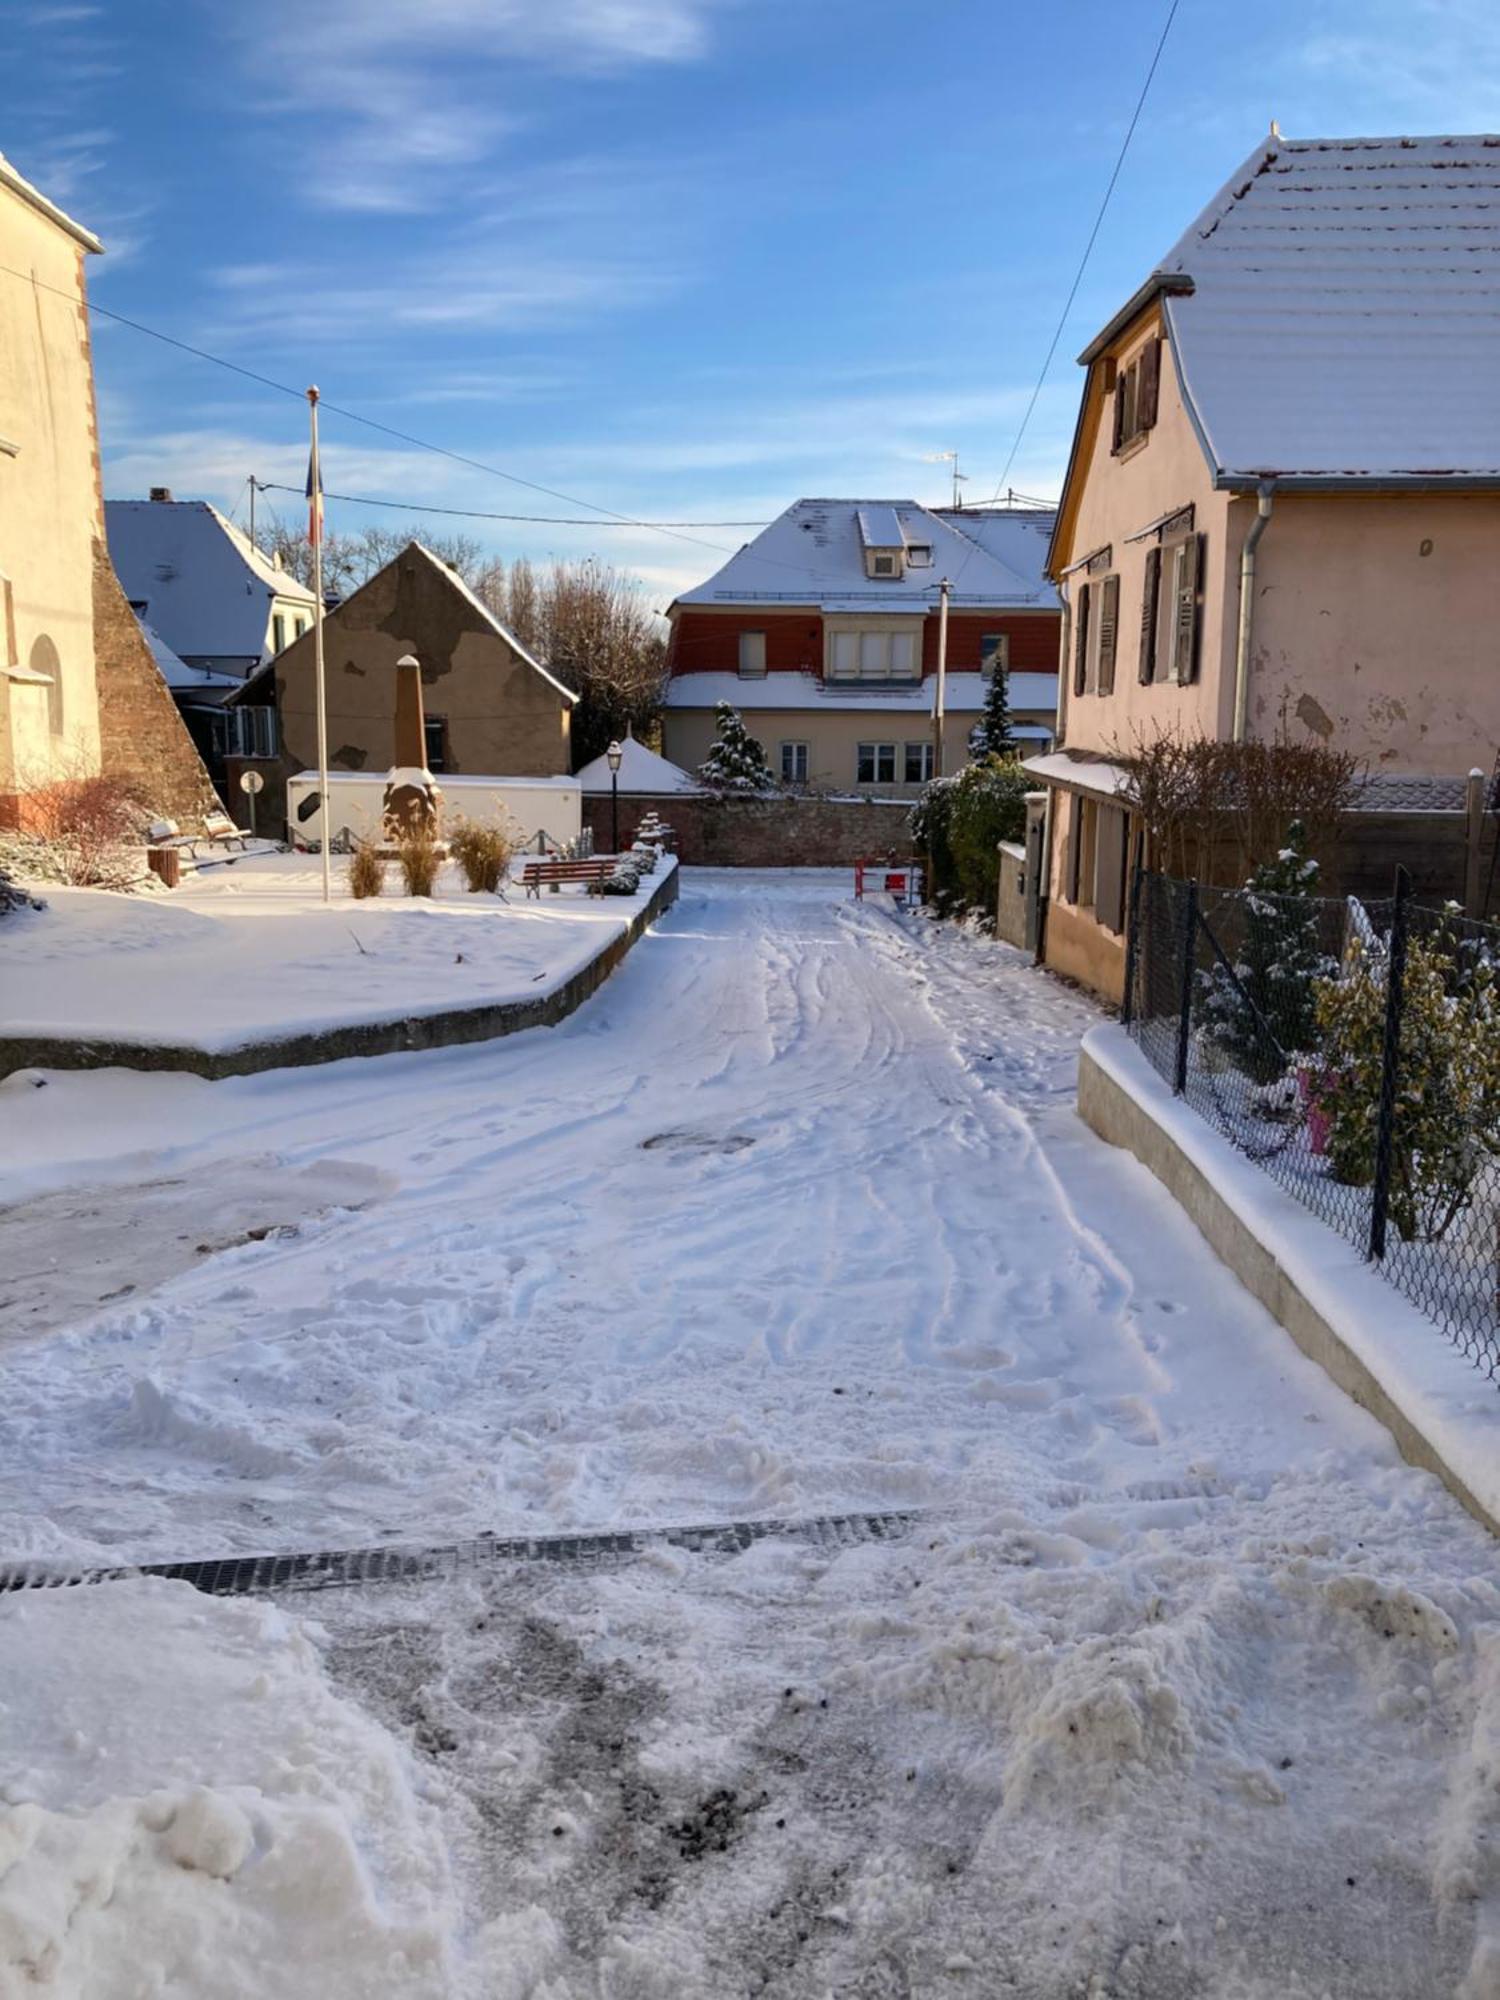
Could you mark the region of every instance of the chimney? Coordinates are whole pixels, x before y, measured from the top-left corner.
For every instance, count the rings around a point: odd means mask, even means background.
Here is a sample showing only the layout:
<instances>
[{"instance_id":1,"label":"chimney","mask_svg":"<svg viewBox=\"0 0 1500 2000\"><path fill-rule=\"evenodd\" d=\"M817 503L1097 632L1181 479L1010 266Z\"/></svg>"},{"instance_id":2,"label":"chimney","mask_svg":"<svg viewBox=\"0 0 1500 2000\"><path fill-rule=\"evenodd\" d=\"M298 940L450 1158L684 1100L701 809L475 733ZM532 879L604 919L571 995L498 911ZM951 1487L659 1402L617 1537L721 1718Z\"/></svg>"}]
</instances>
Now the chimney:
<instances>
[{"instance_id":1,"label":"chimney","mask_svg":"<svg viewBox=\"0 0 1500 2000\"><path fill-rule=\"evenodd\" d=\"M172 503L173 497L171 490L163 486L149 488L149 500L154 503Z\"/></svg>"}]
</instances>

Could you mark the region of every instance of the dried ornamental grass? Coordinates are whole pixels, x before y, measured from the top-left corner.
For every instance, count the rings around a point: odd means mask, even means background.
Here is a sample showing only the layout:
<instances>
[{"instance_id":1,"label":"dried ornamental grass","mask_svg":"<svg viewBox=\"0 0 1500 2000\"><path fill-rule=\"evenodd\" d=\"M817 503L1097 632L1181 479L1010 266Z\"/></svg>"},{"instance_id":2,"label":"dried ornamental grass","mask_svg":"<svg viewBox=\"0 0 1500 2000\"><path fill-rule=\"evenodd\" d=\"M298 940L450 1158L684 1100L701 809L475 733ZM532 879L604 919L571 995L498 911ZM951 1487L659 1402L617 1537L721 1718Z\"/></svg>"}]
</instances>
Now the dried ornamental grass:
<instances>
[{"instance_id":1,"label":"dried ornamental grass","mask_svg":"<svg viewBox=\"0 0 1500 2000\"><path fill-rule=\"evenodd\" d=\"M388 826L389 838L409 896L431 897L443 858L443 850L434 824L423 817L413 823Z\"/></svg>"},{"instance_id":2,"label":"dried ornamental grass","mask_svg":"<svg viewBox=\"0 0 1500 2000\"><path fill-rule=\"evenodd\" d=\"M383 892L387 862L375 843L361 840L355 844L348 872L349 889L353 897L359 899L379 897Z\"/></svg>"},{"instance_id":3,"label":"dried ornamental grass","mask_svg":"<svg viewBox=\"0 0 1500 2000\"><path fill-rule=\"evenodd\" d=\"M519 844L519 829L508 814L489 822L479 822L460 818L451 826L448 837L450 851L463 870L469 891L473 893L496 893L502 887Z\"/></svg>"}]
</instances>

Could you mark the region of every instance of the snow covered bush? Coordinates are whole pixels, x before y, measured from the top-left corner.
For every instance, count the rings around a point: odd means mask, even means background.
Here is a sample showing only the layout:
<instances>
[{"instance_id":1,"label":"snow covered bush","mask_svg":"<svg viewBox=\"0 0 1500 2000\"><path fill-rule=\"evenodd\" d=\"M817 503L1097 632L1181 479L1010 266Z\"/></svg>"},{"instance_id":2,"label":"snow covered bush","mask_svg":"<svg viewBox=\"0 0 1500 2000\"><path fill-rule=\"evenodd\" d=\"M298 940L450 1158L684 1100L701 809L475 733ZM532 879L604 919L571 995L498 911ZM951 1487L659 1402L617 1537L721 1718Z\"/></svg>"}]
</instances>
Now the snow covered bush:
<instances>
[{"instance_id":1,"label":"snow covered bush","mask_svg":"<svg viewBox=\"0 0 1500 2000\"><path fill-rule=\"evenodd\" d=\"M1317 901L1318 863L1307 855L1305 830L1294 820L1276 857L1253 870L1241 898L1246 933L1231 975L1220 961L1198 975L1197 1017L1208 1040L1237 1068L1259 1086L1276 1082L1295 1056L1310 1054L1317 1047L1316 982L1335 972L1336 964L1321 948Z\"/></svg>"},{"instance_id":2,"label":"snow covered bush","mask_svg":"<svg viewBox=\"0 0 1500 2000\"><path fill-rule=\"evenodd\" d=\"M505 881L513 858L521 843L521 828L503 807L495 819L483 822L459 818L450 823L447 842L451 853L463 870L469 891L473 893L497 893Z\"/></svg>"},{"instance_id":3,"label":"snow covered bush","mask_svg":"<svg viewBox=\"0 0 1500 2000\"><path fill-rule=\"evenodd\" d=\"M762 744L748 732L741 716L728 702L716 704L716 738L708 757L699 768L699 775L707 786L721 792L762 793L774 790L775 784Z\"/></svg>"},{"instance_id":4,"label":"snow covered bush","mask_svg":"<svg viewBox=\"0 0 1500 2000\"><path fill-rule=\"evenodd\" d=\"M386 861L377 844L371 841L355 841L348 871L348 881L351 894L356 900L379 897L383 891L386 869Z\"/></svg>"},{"instance_id":5,"label":"snow covered bush","mask_svg":"<svg viewBox=\"0 0 1500 2000\"><path fill-rule=\"evenodd\" d=\"M909 820L913 843L929 857L932 898L939 908L961 907L992 916L998 884L999 841L1022 839L1025 829L1025 795L1033 786L1018 760L985 754L952 778L933 779L923 790Z\"/></svg>"},{"instance_id":6,"label":"snow covered bush","mask_svg":"<svg viewBox=\"0 0 1500 2000\"><path fill-rule=\"evenodd\" d=\"M611 872L602 882L602 892L607 895L632 896L638 892L640 885L639 872L630 859L622 857Z\"/></svg>"},{"instance_id":7,"label":"snow covered bush","mask_svg":"<svg viewBox=\"0 0 1500 2000\"><path fill-rule=\"evenodd\" d=\"M1469 1203L1478 1173L1500 1153L1500 990L1492 957L1462 940L1450 919L1408 942L1398 1054L1389 1214L1403 1240L1440 1240ZM1315 1094L1328 1123L1328 1156L1335 1179L1364 1186L1374 1180L1382 1076L1389 952L1384 940L1355 939L1338 976L1317 980L1314 1006L1323 1044Z\"/></svg>"},{"instance_id":8,"label":"snow covered bush","mask_svg":"<svg viewBox=\"0 0 1500 2000\"><path fill-rule=\"evenodd\" d=\"M653 843L638 836L629 850L629 857L632 865L642 874L650 874L654 872L659 859L660 849Z\"/></svg>"},{"instance_id":9,"label":"snow covered bush","mask_svg":"<svg viewBox=\"0 0 1500 2000\"><path fill-rule=\"evenodd\" d=\"M43 900L32 895L17 885L5 868L0 865L0 918L16 910L28 908L39 911L46 907Z\"/></svg>"}]
</instances>

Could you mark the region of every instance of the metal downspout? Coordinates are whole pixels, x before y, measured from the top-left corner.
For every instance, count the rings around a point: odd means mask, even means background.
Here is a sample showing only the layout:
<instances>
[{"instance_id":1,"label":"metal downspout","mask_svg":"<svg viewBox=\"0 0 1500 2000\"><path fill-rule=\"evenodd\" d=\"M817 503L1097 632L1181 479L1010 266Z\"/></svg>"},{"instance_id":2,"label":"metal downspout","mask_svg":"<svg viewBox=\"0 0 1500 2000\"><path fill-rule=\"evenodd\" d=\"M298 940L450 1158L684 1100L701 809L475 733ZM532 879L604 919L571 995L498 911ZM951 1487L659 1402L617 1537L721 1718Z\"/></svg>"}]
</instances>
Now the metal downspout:
<instances>
[{"instance_id":1,"label":"metal downspout","mask_svg":"<svg viewBox=\"0 0 1500 2000\"><path fill-rule=\"evenodd\" d=\"M1254 590L1257 548L1271 517L1274 495L1274 480L1265 480L1258 487L1257 515L1246 536L1240 560L1240 590L1235 671L1233 742L1244 742L1248 715L1249 669L1254 617Z\"/></svg>"}]
</instances>

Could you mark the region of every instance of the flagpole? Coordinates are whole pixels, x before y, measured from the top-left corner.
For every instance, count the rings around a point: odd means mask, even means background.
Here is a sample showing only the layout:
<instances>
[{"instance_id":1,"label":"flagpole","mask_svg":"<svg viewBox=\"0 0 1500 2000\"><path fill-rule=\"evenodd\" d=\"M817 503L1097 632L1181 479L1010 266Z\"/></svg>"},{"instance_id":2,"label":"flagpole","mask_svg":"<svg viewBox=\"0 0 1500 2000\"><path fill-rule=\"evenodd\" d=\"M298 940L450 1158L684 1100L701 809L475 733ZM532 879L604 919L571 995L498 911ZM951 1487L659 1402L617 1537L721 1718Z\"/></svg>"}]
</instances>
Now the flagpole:
<instances>
[{"instance_id":1,"label":"flagpole","mask_svg":"<svg viewBox=\"0 0 1500 2000\"><path fill-rule=\"evenodd\" d=\"M322 579L322 512L320 468L318 450L318 388L312 385L307 391L310 415L309 521L312 532L314 607L314 641L319 787L322 823L321 848L322 892L324 905L331 904L331 865L332 811L329 787L325 667L323 622L324 606Z\"/></svg>"}]
</instances>

